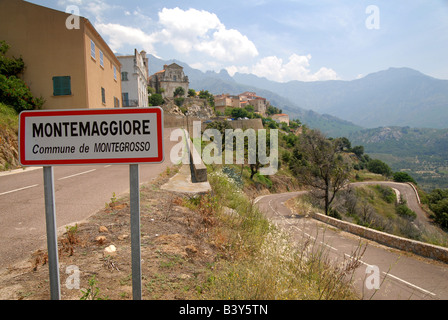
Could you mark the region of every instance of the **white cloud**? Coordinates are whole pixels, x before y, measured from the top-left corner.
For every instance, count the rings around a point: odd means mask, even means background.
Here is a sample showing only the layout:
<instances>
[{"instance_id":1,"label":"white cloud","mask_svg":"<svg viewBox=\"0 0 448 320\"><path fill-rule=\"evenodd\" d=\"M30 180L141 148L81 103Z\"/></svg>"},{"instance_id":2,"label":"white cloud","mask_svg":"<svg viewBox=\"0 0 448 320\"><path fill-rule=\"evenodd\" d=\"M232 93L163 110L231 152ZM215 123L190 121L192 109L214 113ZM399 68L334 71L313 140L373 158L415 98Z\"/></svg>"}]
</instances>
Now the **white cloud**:
<instances>
[{"instance_id":1,"label":"white cloud","mask_svg":"<svg viewBox=\"0 0 448 320\"><path fill-rule=\"evenodd\" d=\"M114 9L118 9L121 13L126 10L122 7L117 5L112 5L106 2L106 0L58 0L57 4L62 7L66 7L70 5L75 5L79 7L80 13L81 16L89 18L93 22L102 23L105 19L105 18L110 11Z\"/></svg>"},{"instance_id":2,"label":"white cloud","mask_svg":"<svg viewBox=\"0 0 448 320\"><path fill-rule=\"evenodd\" d=\"M100 18L95 25L98 31L107 38L110 46L115 52L129 45L143 48L148 52L155 54L155 47L158 43L171 46L176 51L183 54L190 54L201 55L203 66L212 64L219 67L219 62L239 62L256 57L258 52L253 42L238 31L233 29L227 29L215 14L202 10L191 9L183 10L178 8L170 9L164 8L158 14L157 27L150 34L143 31L144 27L154 23L138 9L134 11L132 15L144 23L139 23L139 27L131 27L113 23L103 23ZM90 11L96 11L94 4L100 4L103 0L95 0L91 5ZM131 15L128 10L125 15Z\"/></svg>"},{"instance_id":3,"label":"white cloud","mask_svg":"<svg viewBox=\"0 0 448 320\"><path fill-rule=\"evenodd\" d=\"M258 52L254 44L245 36L238 31L233 29L228 30L224 28L221 28L213 34L213 40L200 42L195 48L199 51L207 54L210 56L222 61L228 61L233 62L233 61L249 59L257 56Z\"/></svg>"},{"instance_id":4,"label":"white cloud","mask_svg":"<svg viewBox=\"0 0 448 320\"><path fill-rule=\"evenodd\" d=\"M183 53L188 53L196 51L210 56L221 61L236 61L254 57L258 55L258 51L252 41L238 31L233 29L227 29L215 14L202 10L190 9L185 11L178 8L170 9L164 8L159 14L159 22L163 29L155 34L157 40L163 43L172 45L176 51Z\"/></svg>"},{"instance_id":5,"label":"white cloud","mask_svg":"<svg viewBox=\"0 0 448 320\"><path fill-rule=\"evenodd\" d=\"M99 33L108 37L108 44L113 51L116 52L128 45L133 46L137 48L141 48L150 53L156 55L154 47L154 43L155 41L153 36L147 34L138 28L134 28L111 23L107 24L102 24L100 23L95 25L95 27Z\"/></svg>"},{"instance_id":6,"label":"white cloud","mask_svg":"<svg viewBox=\"0 0 448 320\"><path fill-rule=\"evenodd\" d=\"M286 82L294 80L305 81L312 81L335 80L340 78L334 70L324 67L320 68L316 73L311 73L310 66L311 55L302 55L292 54L286 63L283 59L273 56L265 57L260 60L254 65L250 67L240 67L232 66L226 69L232 76L235 72L246 73L251 73L261 77L266 77L267 79L279 82Z\"/></svg>"},{"instance_id":7,"label":"white cloud","mask_svg":"<svg viewBox=\"0 0 448 320\"><path fill-rule=\"evenodd\" d=\"M100 8L108 8L103 0L94 0L89 3L89 10L98 17L95 27L107 40L109 45L116 53L131 47L142 49L157 56L156 47L160 44L171 47L177 52L195 57L196 63L189 63L194 67L204 71L209 70L219 70L230 64L235 64L226 68L231 76L237 72L244 73L251 73L274 81L285 82L294 80L307 81L314 81L340 79L334 70L324 67L313 73L310 66L311 54L305 55L291 54L287 60L274 56L263 57L254 64L253 60L259 53L254 43L246 36L234 29L228 29L215 14L207 11L194 9L184 10L177 8L172 9L164 8L158 14L158 21L153 21L138 8L132 12L126 11L124 16L130 16L139 21L137 28L114 23L102 23L101 18ZM149 33L142 30L149 29L153 30ZM71 1L82 1L80 0L67 0Z\"/></svg>"}]
</instances>

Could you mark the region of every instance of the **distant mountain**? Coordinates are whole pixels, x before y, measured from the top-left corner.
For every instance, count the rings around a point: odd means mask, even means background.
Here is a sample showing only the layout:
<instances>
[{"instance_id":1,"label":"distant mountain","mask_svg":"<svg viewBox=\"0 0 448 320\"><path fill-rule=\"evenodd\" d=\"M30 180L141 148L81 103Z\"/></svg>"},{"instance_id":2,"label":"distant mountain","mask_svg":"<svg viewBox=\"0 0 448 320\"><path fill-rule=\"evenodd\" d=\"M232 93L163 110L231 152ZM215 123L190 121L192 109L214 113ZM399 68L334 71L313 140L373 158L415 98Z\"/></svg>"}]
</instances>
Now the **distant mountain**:
<instances>
[{"instance_id":1,"label":"distant mountain","mask_svg":"<svg viewBox=\"0 0 448 320\"><path fill-rule=\"evenodd\" d=\"M390 68L390 69L367 75L363 78L351 81L324 81L310 82L292 81L285 83L274 82L252 75L236 73L233 78L239 83L246 84L251 83L261 88L269 89L290 100L303 109L309 109L322 114L329 114L352 122L360 126L371 128L383 126L402 126L440 128L448 128L448 80L441 80L430 77L412 69L406 68Z\"/></svg>"},{"instance_id":2,"label":"distant mountain","mask_svg":"<svg viewBox=\"0 0 448 320\"><path fill-rule=\"evenodd\" d=\"M256 92L260 96L264 97L269 100L271 104L281 109L292 118L298 118L303 123L310 127L319 129L327 135L335 137L344 136L352 132L362 129L363 128L345 120L342 120L335 116L323 115L316 112L299 107L296 103L280 94L275 89L268 86L257 86L259 77L254 76L253 81L245 81L245 83L239 83L238 79L229 75L227 71L223 70L218 73L210 71L205 72L192 68L186 63L176 60L163 60L151 55L149 57L149 63L150 75L162 70L165 64L177 63L183 67L185 74L189 77L190 83L190 87L197 91L202 90L207 90L213 94L218 94L227 93L236 95L248 91Z\"/></svg>"}]
</instances>

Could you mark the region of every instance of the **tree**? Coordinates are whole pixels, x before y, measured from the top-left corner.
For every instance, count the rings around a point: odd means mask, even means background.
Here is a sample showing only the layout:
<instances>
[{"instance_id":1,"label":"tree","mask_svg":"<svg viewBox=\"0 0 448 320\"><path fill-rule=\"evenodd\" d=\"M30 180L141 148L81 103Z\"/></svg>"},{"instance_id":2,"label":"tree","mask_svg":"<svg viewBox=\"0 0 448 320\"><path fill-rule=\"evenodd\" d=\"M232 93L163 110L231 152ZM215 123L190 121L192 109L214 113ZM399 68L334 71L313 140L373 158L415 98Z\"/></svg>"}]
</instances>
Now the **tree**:
<instances>
[{"instance_id":1,"label":"tree","mask_svg":"<svg viewBox=\"0 0 448 320\"><path fill-rule=\"evenodd\" d=\"M173 95L175 96L173 97L183 97L185 94L185 89L181 87L177 87L174 91Z\"/></svg>"},{"instance_id":2,"label":"tree","mask_svg":"<svg viewBox=\"0 0 448 320\"><path fill-rule=\"evenodd\" d=\"M348 138L344 137L340 138L339 137L338 141L340 149L340 151L351 151L351 143Z\"/></svg>"},{"instance_id":3,"label":"tree","mask_svg":"<svg viewBox=\"0 0 448 320\"><path fill-rule=\"evenodd\" d=\"M164 100L161 94L155 93L157 94L152 94L149 98L149 104L152 106L159 106L163 104L164 104Z\"/></svg>"},{"instance_id":4,"label":"tree","mask_svg":"<svg viewBox=\"0 0 448 320\"><path fill-rule=\"evenodd\" d=\"M351 151L359 158L357 159L361 159L361 158L364 153L364 146L356 146L351 149Z\"/></svg>"},{"instance_id":5,"label":"tree","mask_svg":"<svg viewBox=\"0 0 448 320\"><path fill-rule=\"evenodd\" d=\"M255 110L254 106L250 105L248 105L244 107L245 110L250 113L253 113Z\"/></svg>"},{"instance_id":6,"label":"tree","mask_svg":"<svg viewBox=\"0 0 448 320\"><path fill-rule=\"evenodd\" d=\"M390 167L385 163L383 161L376 159L372 159L374 160L370 160L367 164L367 168L370 172L383 175L387 177L389 177L392 175L392 171Z\"/></svg>"},{"instance_id":7,"label":"tree","mask_svg":"<svg viewBox=\"0 0 448 320\"><path fill-rule=\"evenodd\" d=\"M196 91L193 89L189 89L188 92L188 97L192 98L196 97Z\"/></svg>"},{"instance_id":8,"label":"tree","mask_svg":"<svg viewBox=\"0 0 448 320\"><path fill-rule=\"evenodd\" d=\"M280 114L282 113L282 109L279 109L271 105L270 104L267 108L266 113L267 115Z\"/></svg>"},{"instance_id":9,"label":"tree","mask_svg":"<svg viewBox=\"0 0 448 320\"><path fill-rule=\"evenodd\" d=\"M209 93L209 91L207 90L201 90L199 93L198 97L201 99L206 99L211 107L213 107L215 106L214 102L214 98L213 94Z\"/></svg>"},{"instance_id":10,"label":"tree","mask_svg":"<svg viewBox=\"0 0 448 320\"><path fill-rule=\"evenodd\" d=\"M231 116L234 118L244 118L249 116L249 112L245 109L241 108L233 108L231 112Z\"/></svg>"},{"instance_id":11,"label":"tree","mask_svg":"<svg viewBox=\"0 0 448 320\"><path fill-rule=\"evenodd\" d=\"M290 164L290 167L299 181L313 189L314 196L324 201L324 206L325 214L329 215L331 205L337 193L347 185L351 166L347 157L344 157L340 152L340 146L337 140L328 140L320 131L314 130L309 130L301 135L298 146L293 153L293 159Z\"/></svg>"},{"instance_id":12,"label":"tree","mask_svg":"<svg viewBox=\"0 0 448 320\"><path fill-rule=\"evenodd\" d=\"M435 222L439 224L444 228L448 228L448 189L434 189L428 194L427 199L430 208L434 213Z\"/></svg>"},{"instance_id":13,"label":"tree","mask_svg":"<svg viewBox=\"0 0 448 320\"><path fill-rule=\"evenodd\" d=\"M405 172L395 172L393 175L393 180L396 182L410 182L416 184L417 184L415 180L414 180L412 176Z\"/></svg>"},{"instance_id":14,"label":"tree","mask_svg":"<svg viewBox=\"0 0 448 320\"><path fill-rule=\"evenodd\" d=\"M6 54L10 47L5 41L0 41L0 74L7 76L5 77L16 76L22 73L25 67L24 61L21 57L19 58L8 58L7 59Z\"/></svg>"}]
</instances>

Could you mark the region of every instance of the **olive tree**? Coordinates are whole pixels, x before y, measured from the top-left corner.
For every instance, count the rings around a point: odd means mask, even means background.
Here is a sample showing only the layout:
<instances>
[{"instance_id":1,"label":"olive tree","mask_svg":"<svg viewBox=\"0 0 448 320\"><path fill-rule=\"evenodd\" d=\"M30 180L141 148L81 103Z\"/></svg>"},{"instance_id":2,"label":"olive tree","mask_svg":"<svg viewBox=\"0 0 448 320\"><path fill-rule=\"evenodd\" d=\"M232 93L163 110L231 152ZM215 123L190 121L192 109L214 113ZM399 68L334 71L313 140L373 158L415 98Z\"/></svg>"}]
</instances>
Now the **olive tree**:
<instances>
[{"instance_id":1,"label":"olive tree","mask_svg":"<svg viewBox=\"0 0 448 320\"><path fill-rule=\"evenodd\" d=\"M330 212L330 207L337 193L342 189L348 185L348 179L351 169L350 159L341 152L340 139L331 140L327 139L320 131L314 130L308 130L301 135L298 144L294 152L294 158L290 165L293 172L300 182L312 189L312 194L316 197L323 200L325 213L327 216Z\"/></svg>"}]
</instances>

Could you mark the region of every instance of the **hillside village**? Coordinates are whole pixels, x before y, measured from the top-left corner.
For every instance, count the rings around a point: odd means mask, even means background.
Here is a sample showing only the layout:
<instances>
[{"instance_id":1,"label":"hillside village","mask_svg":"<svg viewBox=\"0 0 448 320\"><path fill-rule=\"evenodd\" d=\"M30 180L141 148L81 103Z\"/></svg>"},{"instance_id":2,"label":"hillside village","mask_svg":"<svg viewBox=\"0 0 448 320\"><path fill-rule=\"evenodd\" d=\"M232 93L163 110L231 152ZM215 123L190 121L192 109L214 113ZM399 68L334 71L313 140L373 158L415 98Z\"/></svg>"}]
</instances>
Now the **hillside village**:
<instances>
[{"instance_id":1,"label":"hillside village","mask_svg":"<svg viewBox=\"0 0 448 320\"><path fill-rule=\"evenodd\" d=\"M45 110L60 109L147 107L151 94L147 91L162 95L164 100L186 96L189 90L189 80L182 67L176 64L165 65L163 70L149 70L147 52L135 49L131 55L116 55L87 18L79 17L79 27L72 29L67 28L66 24L69 14L51 9L24 1L6 0L0 4L0 39L5 41L10 46L8 56L21 57L26 64L26 70L23 74L23 79L35 97L40 97L44 102L41 107ZM235 98L224 94L215 97L215 114L224 114L226 106L242 108L250 104L254 107L255 113L265 116L269 102L252 92L241 93L236 104ZM286 116L274 117L282 122ZM22 20L21 27L17 28L17 22ZM166 113L177 111L165 108ZM17 16L17 20L10 17ZM174 93L181 88L179 93Z\"/></svg>"}]
</instances>

